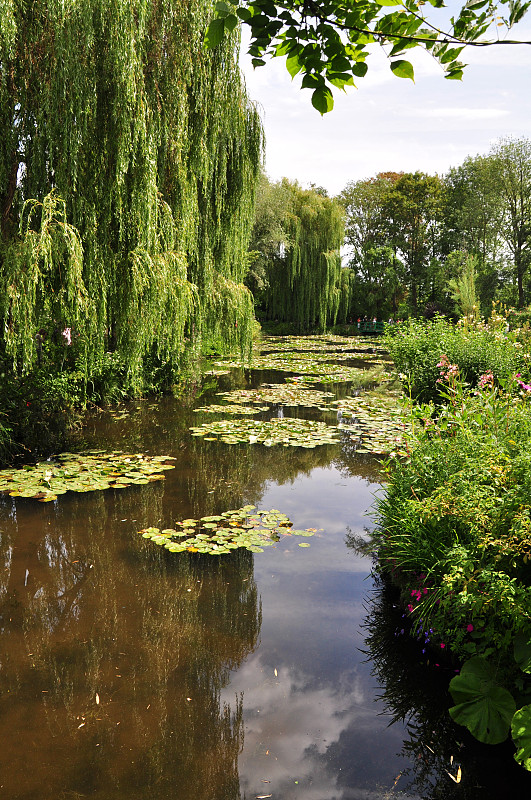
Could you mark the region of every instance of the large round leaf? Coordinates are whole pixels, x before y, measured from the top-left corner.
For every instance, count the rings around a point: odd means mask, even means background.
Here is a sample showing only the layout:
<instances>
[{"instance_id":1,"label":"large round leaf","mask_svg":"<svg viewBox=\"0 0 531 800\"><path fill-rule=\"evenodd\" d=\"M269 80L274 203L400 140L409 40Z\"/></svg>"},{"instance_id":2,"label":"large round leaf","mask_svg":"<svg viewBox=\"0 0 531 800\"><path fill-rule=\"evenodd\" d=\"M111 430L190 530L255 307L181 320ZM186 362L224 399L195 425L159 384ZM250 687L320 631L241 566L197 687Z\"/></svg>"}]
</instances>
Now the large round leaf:
<instances>
[{"instance_id":1,"label":"large round leaf","mask_svg":"<svg viewBox=\"0 0 531 800\"><path fill-rule=\"evenodd\" d=\"M496 684L494 670L486 660L476 656L465 663L460 674L452 679L449 688L456 705L451 708L449 713L455 722L468 728L474 737L483 743L494 744L502 742L507 738L516 706L514 699L508 690Z\"/></svg>"},{"instance_id":2,"label":"large round leaf","mask_svg":"<svg viewBox=\"0 0 531 800\"><path fill-rule=\"evenodd\" d=\"M526 705L515 712L511 725L512 737L517 750L515 756L515 760L524 766L527 770L531 771L531 705Z\"/></svg>"}]
</instances>

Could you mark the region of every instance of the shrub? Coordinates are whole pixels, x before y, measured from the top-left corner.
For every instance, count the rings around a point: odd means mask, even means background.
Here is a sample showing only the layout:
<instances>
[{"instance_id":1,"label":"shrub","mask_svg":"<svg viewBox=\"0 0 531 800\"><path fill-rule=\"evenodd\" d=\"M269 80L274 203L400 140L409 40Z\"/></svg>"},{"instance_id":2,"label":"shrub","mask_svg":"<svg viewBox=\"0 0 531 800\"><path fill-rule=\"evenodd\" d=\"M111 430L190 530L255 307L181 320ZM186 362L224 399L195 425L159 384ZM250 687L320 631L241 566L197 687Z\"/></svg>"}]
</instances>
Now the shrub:
<instances>
[{"instance_id":1,"label":"shrub","mask_svg":"<svg viewBox=\"0 0 531 800\"><path fill-rule=\"evenodd\" d=\"M465 663L460 677L449 686L456 703L451 712L456 721L467 726L480 741L495 743L506 738L514 717L513 738L519 747L517 760L531 769L531 641L531 416L531 387L518 379L496 386L492 372L482 375L474 391L463 381L457 366L444 358L439 364L439 399L446 402L435 416L433 406L410 406L411 437L409 458L390 467L390 480L377 505L377 529L375 533L380 570L389 573L402 590L402 600L417 630L421 629L435 647L447 649Z\"/></svg>"},{"instance_id":2,"label":"shrub","mask_svg":"<svg viewBox=\"0 0 531 800\"><path fill-rule=\"evenodd\" d=\"M487 323L476 322L469 320L455 325L440 317L432 321L410 320L387 328L383 343L388 349L398 372L404 375L410 386L413 396L421 402L439 401L439 363L442 356L446 355L450 362L458 366L463 379L472 386L476 386L481 375L490 371L499 383L506 381L516 373L520 373L526 380L530 377L531 357L531 342L528 329L524 328L509 331L507 322L503 316L493 315Z\"/></svg>"}]
</instances>

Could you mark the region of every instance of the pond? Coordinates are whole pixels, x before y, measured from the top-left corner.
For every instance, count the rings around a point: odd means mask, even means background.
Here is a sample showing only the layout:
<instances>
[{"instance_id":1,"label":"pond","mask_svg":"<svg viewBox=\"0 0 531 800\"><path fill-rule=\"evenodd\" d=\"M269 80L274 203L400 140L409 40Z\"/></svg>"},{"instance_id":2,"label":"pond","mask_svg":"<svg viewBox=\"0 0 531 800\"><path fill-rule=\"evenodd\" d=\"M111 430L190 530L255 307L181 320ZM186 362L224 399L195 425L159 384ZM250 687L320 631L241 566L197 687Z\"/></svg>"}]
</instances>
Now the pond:
<instances>
[{"instance_id":1,"label":"pond","mask_svg":"<svg viewBox=\"0 0 531 800\"><path fill-rule=\"evenodd\" d=\"M357 546L371 525L370 509L381 478L379 462L345 429L339 443L312 447L229 444L191 435L190 428L211 421L211 414L193 409L221 401L217 391L235 391L285 380L278 370L251 374L232 366L215 387L187 402L166 398L138 402L89 416L78 447L172 456L175 469L166 472L164 481L80 494L68 492L51 503L3 495L0 502L0 631L0 798L39 800L88 797L100 800L234 800L271 797L275 800L363 800L393 797L489 797L488 760L448 724L435 732L442 710L429 717L429 691L444 695L435 667L429 680L415 672L414 686L407 686L412 644L399 634L404 622L393 598L371 578L371 559ZM282 511L309 538L287 535L257 554L242 549L217 557L194 552L170 553L138 533L147 527L171 528L180 520L218 514L247 505ZM275 405L258 418L322 419L334 425L342 412ZM391 726L393 692L385 685L395 683L396 704L419 710L420 739L400 720ZM468 751L473 754L473 778L456 785L457 761L465 766ZM353 393L350 382L318 387L336 400ZM502 769L511 771L511 753L495 748ZM361 353L352 353L360 370ZM374 353L365 366L374 368Z\"/></svg>"}]
</instances>

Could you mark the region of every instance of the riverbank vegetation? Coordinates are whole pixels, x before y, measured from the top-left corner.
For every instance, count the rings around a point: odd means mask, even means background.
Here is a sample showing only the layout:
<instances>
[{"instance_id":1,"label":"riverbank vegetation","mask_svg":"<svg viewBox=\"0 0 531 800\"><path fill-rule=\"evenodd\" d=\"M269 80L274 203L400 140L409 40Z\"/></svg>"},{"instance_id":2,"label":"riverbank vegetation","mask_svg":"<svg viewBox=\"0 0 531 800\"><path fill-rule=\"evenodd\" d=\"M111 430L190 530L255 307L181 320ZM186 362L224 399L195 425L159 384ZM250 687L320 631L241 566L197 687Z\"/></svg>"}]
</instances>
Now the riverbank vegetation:
<instances>
[{"instance_id":1,"label":"riverbank vegetation","mask_svg":"<svg viewBox=\"0 0 531 800\"><path fill-rule=\"evenodd\" d=\"M421 354L421 365L411 372L411 385L417 397L430 397L431 404L409 401L409 457L389 466L389 481L377 505L378 528L375 534L379 570L386 574L401 588L402 600L411 621L413 635L422 637L429 652L449 653L463 668L449 685L454 704L450 712L455 721L467 727L480 741L493 744L505 740L512 730L518 762L531 769L531 537L531 464L528 446L531 434L531 386L528 379L529 329L517 331L508 336L501 333L502 318L495 314L492 324L457 328L446 322L404 327L388 339L390 350L402 366L414 362L413 349ZM411 350L401 340L406 333Z\"/></svg>"}]
</instances>

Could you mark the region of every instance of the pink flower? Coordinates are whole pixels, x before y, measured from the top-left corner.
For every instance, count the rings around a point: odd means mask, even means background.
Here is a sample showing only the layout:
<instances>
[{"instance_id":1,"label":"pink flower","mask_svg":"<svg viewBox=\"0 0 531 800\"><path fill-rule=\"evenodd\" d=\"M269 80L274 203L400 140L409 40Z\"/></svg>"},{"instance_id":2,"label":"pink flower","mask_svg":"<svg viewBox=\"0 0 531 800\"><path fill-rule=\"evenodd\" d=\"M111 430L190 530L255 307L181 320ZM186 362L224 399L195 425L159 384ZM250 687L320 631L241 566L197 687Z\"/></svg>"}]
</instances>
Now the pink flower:
<instances>
[{"instance_id":1,"label":"pink flower","mask_svg":"<svg viewBox=\"0 0 531 800\"><path fill-rule=\"evenodd\" d=\"M440 645L441 649L444 649L446 645L444 644L446 643L441 643Z\"/></svg>"},{"instance_id":2,"label":"pink flower","mask_svg":"<svg viewBox=\"0 0 531 800\"><path fill-rule=\"evenodd\" d=\"M468 633L472 632L474 630L474 626L472 624L468 624L466 629Z\"/></svg>"}]
</instances>

